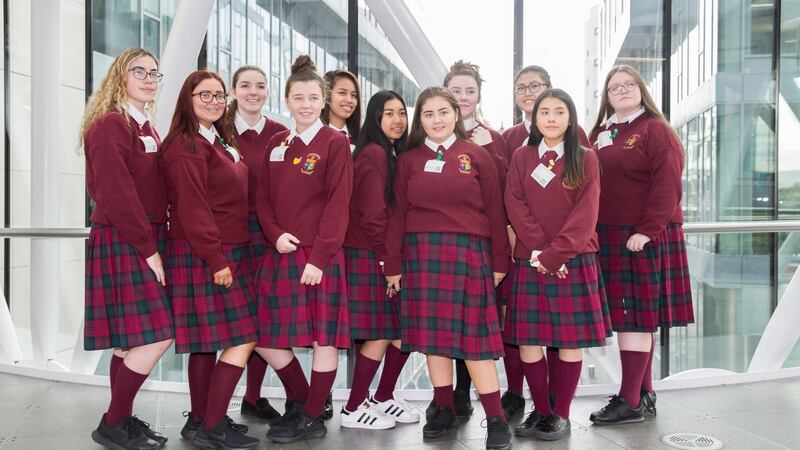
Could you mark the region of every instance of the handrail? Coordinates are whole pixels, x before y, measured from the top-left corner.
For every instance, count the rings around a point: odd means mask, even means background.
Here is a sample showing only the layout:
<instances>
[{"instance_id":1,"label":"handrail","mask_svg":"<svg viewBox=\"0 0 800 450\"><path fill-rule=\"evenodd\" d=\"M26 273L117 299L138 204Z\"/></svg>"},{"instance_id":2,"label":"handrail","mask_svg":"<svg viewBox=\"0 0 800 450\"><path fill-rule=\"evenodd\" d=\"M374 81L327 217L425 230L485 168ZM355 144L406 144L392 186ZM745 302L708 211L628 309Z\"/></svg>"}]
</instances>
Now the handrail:
<instances>
[{"instance_id":1,"label":"handrail","mask_svg":"<svg viewBox=\"0 0 800 450\"><path fill-rule=\"evenodd\" d=\"M800 231L800 220L770 220L765 221L695 222L683 224L683 229L686 234L722 233L764 233ZM0 228L0 238L88 238L90 229L86 228L14 228Z\"/></svg>"}]
</instances>

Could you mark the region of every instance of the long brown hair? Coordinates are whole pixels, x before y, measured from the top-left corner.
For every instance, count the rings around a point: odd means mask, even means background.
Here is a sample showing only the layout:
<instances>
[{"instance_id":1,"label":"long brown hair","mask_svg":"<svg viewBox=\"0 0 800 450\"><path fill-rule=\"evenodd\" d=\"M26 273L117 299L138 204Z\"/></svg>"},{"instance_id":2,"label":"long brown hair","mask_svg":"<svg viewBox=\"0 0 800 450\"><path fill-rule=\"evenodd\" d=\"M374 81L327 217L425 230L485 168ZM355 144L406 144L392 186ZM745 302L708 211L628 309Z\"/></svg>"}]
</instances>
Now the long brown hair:
<instances>
[{"instance_id":1,"label":"long brown hair","mask_svg":"<svg viewBox=\"0 0 800 450\"><path fill-rule=\"evenodd\" d=\"M236 136L237 134L235 127L235 119L238 108L238 101L233 97L226 109L226 124L228 128L228 133L232 136ZM232 90L236 88L237 83L241 74L247 71L253 71L257 72L263 76L266 84L266 73L259 67L251 65L243 65L235 71L232 77Z\"/></svg>"},{"instance_id":2,"label":"long brown hair","mask_svg":"<svg viewBox=\"0 0 800 450\"><path fill-rule=\"evenodd\" d=\"M321 121L327 125L330 124L330 104L332 100L332 91L337 80L341 78L347 78L354 84L358 98L356 106L352 114L345 122L348 130L354 141L358 139L361 129L361 90L356 75L346 70L338 69L337 70L329 71L323 76L328 88L325 98L325 105L321 112Z\"/></svg>"},{"instance_id":3,"label":"long brown hair","mask_svg":"<svg viewBox=\"0 0 800 450\"><path fill-rule=\"evenodd\" d=\"M580 142L576 108L572 99L566 92L560 89L547 89L539 95L535 103L532 113L533 124L531 127L531 132L528 145L538 146L544 138L536 123L536 119L538 111L543 100L547 98L555 98L563 102L567 108L569 116L569 123L564 138L564 164L563 178L570 187L576 188L580 186L584 179L584 161L585 149L581 146Z\"/></svg>"},{"instance_id":4,"label":"long brown hair","mask_svg":"<svg viewBox=\"0 0 800 450\"><path fill-rule=\"evenodd\" d=\"M178 96L169 131L159 150L162 154L166 152L173 140L181 138L188 143L193 153L197 151L196 137L199 127L199 122L193 108L193 90L203 81L207 79L213 79L218 81L222 87L223 91L227 93L223 79L217 73L205 70L198 70L190 74L184 82ZM223 141L231 147L236 148L235 138L229 131L225 113L213 124Z\"/></svg>"},{"instance_id":5,"label":"long brown hair","mask_svg":"<svg viewBox=\"0 0 800 450\"><path fill-rule=\"evenodd\" d=\"M457 138L463 140L467 139L463 121L460 114L460 109L457 101L449 90L440 86L434 86L424 89L418 96L415 107L414 116L411 129L408 140L408 148L410 149L421 145L427 136L421 124L421 118L422 106L429 100L438 97L440 97L447 101L456 115L456 120L454 132Z\"/></svg>"}]
</instances>

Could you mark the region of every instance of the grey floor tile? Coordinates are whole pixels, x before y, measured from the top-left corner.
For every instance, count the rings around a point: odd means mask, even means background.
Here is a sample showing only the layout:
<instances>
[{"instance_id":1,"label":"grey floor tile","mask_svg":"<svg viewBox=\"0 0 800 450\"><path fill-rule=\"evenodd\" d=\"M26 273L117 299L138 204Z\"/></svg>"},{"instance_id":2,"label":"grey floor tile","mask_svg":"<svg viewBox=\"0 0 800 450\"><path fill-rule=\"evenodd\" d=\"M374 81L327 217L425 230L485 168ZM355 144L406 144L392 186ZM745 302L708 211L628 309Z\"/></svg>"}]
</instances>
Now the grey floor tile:
<instances>
[{"instance_id":1,"label":"grey floor tile","mask_svg":"<svg viewBox=\"0 0 800 450\"><path fill-rule=\"evenodd\" d=\"M673 390L665 392L659 396L659 403L662 396L665 401L685 408L699 414L717 417L725 415L747 413L755 410L766 411L782 408L774 397L755 390L749 389L742 385L732 385L711 388L699 389Z\"/></svg>"},{"instance_id":2,"label":"grey floor tile","mask_svg":"<svg viewBox=\"0 0 800 450\"><path fill-rule=\"evenodd\" d=\"M724 416L717 419L723 422L739 429L746 433L752 434L790 448L797 448L800 444L800 412L789 410L779 410L769 414L757 413Z\"/></svg>"}]
</instances>

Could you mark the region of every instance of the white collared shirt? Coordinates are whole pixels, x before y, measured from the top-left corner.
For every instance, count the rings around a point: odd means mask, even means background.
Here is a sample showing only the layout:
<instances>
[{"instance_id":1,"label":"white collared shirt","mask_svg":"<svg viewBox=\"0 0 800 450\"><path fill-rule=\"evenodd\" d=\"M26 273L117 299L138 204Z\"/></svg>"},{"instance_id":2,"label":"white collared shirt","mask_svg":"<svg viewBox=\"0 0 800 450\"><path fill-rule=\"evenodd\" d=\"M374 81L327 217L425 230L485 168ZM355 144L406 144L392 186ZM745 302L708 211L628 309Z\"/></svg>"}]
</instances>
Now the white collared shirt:
<instances>
[{"instance_id":1,"label":"white collared shirt","mask_svg":"<svg viewBox=\"0 0 800 450\"><path fill-rule=\"evenodd\" d=\"M149 121L146 115L136 107L128 102L124 106L125 109L128 115L135 120L141 128L145 123Z\"/></svg>"},{"instance_id":2,"label":"white collared shirt","mask_svg":"<svg viewBox=\"0 0 800 450\"><path fill-rule=\"evenodd\" d=\"M451 136L446 139L443 143L438 144L426 137L424 142L426 146L432 150L433 152L438 154L438 148L440 145L444 147L446 150L450 148L456 140L456 135L451 133Z\"/></svg>"},{"instance_id":3,"label":"white collared shirt","mask_svg":"<svg viewBox=\"0 0 800 450\"><path fill-rule=\"evenodd\" d=\"M523 115L523 124L527 132L530 133L531 125L532 127L532 122L527 120Z\"/></svg>"},{"instance_id":4,"label":"white collared shirt","mask_svg":"<svg viewBox=\"0 0 800 450\"><path fill-rule=\"evenodd\" d=\"M546 143L544 139L542 139L538 147L538 152L540 159L544 156L547 151L551 150L557 152L557 158L555 159L560 159L564 154L564 142L562 141L553 148L549 148Z\"/></svg>"},{"instance_id":5,"label":"white collared shirt","mask_svg":"<svg viewBox=\"0 0 800 450\"><path fill-rule=\"evenodd\" d=\"M470 131L477 127L480 123L473 117L471 117L464 120L464 124L466 131Z\"/></svg>"},{"instance_id":6,"label":"white collared shirt","mask_svg":"<svg viewBox=\"0 0 800 450\"><path fill-rule=\"evenodd\" d=\"M335 126L331 123L327 125L334 130L341 133L343 132L348 138L352 136L351 135L346 124L344 126L341 130Z\"/></svg>"},{"instance_id":7,"label":"white collared shirt","mask_svg":"<svg viewBox=\"0 0 800 450\"><path fill-rule=\"evenodd\" d=\"M257 134L261 134L265 126L266 122L266 118L262 115L259 121L251 127L237 111L234 122L237 133L241 135L246 131L251 130L255 131Z\"/></svg>"},{"instance_id":8,"label":"white collared shirt","mask_svg":"<svg viewBox=\"0 0 800 450\"><path fill-rule=\"evenodd\" d=\"M645 112L645 108L641 107L638 111L634 113L623 119L619 119L615 113L606 120L606 128L614 124L628 123L629 124Z\"/></svg>"},{"instance_id":9,"label":"white collared shirt","mask_svg":"<svg viewBox=\"0 0 800 450\"><path fill-rule=\"evenodd\" d=\"M210 128L205 128L201 123L199 126L199 134L206 139L209 143L213 145L216 139L219 135L213 124L212 124Z\"/></svg>"},{"instance_id":10,"label":"white collared shirt","mask_svg":"<svg viewBox=\"0 0 800 450\"><path fill-rule=\"evenodd\" d=\"M291 143L294 137L299 137L303 141L305 145L309 145L310 143L319 131L324 126L319 117L310 127L301 133L297 133L296 128L294 122L289 136L287 142Z\"/></svg>"}]
</instances>

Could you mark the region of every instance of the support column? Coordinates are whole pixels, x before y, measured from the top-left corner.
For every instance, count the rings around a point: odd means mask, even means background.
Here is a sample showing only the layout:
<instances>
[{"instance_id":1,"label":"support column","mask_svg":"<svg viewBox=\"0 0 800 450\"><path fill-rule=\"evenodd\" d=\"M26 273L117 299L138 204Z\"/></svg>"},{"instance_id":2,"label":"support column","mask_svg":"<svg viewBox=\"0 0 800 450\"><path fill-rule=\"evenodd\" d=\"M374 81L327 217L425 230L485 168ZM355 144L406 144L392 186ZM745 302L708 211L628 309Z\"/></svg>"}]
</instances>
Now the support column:
<instances>
[{"instance_id":1,"label":"support column","mask_svg":"<svg viewBox=\"0 0 800 450\"><path fill-rule=\"evenodd\" d=\"M35 228L60 227L60 196L59 181L61 165L60 87L61 81L60 16L60 2L47 0L32 0L31 5L31 130L31 226ZM59 319L60 243L58 239L31 239L31 330L34 364L44 366L55 358Z\"/></svg>"}]
</instances>

